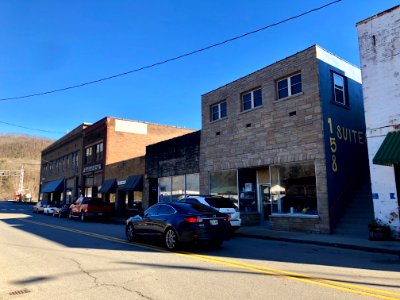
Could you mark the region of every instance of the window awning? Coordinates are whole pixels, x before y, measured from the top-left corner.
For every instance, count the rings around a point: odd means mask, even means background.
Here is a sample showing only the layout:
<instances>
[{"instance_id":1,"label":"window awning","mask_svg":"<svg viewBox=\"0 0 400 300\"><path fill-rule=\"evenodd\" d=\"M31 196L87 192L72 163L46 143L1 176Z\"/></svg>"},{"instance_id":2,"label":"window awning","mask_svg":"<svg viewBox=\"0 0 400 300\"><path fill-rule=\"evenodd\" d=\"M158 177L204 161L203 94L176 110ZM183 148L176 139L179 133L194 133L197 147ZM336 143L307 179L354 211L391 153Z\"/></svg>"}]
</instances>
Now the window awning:
<instances>
[{"instance_id":1,"label":"window awning","mask_svg":"<svg viewBox=\"0 0 400 300\"><path fill-rule=\"evenodd\" d=\"M58 180L50 181L44 184L41 190L41 193L47 193L58 192L62 192L64 189L64 179L60 179Z\"/></svg>"},{"instance_id":2,"label":"window awning","mask_svg":"<svg viewBox=\"0 0 400 300\"><path fill-rule=\"evenodd\" d=\"M102 193L114 193L116 192L117 184L116 179L109 179L104 181L99 191L97 192Z\"/></svg>"},{"instance_id":3,"label":"window awning","mask_svg":"<svg viewBox=\"0 0 400 300\"><path fill-rule=\"evenodd\" d=\"M143 175L136 175L132 176L129 176L125 184L120 190L123 191L142 191L143 189Z\"/></svg>"},{"instance_id":4,"label":"window awning","mask_svg":"<svg viewBox=\"0 0 400 300\"><path fill-rule=\"evenodd\" d=\"M385 138L383 142L378 151L373 159L374 164L390 166L394 164L400 164L400 131L396 131L394 132L389 132Z\"/></svg>"}]
</instances>

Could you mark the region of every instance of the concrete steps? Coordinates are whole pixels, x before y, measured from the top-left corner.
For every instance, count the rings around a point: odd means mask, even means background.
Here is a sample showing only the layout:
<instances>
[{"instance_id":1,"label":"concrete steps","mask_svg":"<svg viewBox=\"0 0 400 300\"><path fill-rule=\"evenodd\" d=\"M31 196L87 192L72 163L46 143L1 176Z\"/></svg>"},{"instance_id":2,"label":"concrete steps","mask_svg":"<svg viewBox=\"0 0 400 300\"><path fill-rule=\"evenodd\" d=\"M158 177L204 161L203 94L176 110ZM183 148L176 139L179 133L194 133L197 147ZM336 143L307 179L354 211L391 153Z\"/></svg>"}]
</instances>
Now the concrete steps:
<instances>
[{"instance_id":1,"label":"concrete steps","mask_svg":"<svg viewBox=\"0 0 400 300\"><path fill-rule=\"evenodd\" d=\"M336 226L334 230L334 234L352 236L363 237L368 238L368 229L367 225L374 217L373 206L371 193L371 189L370 178L365 179L363 184L356 195L353 199L349 199L349 203L342 216Z\"/></svg>"}]
</instances>

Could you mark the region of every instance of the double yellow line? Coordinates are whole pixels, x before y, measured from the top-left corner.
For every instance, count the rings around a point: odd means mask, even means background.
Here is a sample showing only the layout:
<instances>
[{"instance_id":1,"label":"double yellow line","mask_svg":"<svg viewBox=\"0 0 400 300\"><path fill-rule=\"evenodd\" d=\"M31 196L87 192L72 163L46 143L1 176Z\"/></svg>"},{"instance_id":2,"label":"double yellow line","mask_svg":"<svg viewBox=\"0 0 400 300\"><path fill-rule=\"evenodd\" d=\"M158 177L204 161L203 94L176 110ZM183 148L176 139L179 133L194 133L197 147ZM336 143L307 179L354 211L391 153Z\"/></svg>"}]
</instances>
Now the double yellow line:
<instances>
[{"instance_id":1,"label":"double yellow line","mask_svg":"<svg viewBox=\"0 0 400 300\"><path fill-rule=\"evenodd\" d=\"M197 254L189 252L179 251L174 254L184 257L212 263L263 274L283 277L288 279L321 286L356 294L369 296L374 298L395 300L396 299L400 299L400 293L371 288L365 286L347 283L336 280L315 277L303 274L265 267L253 264L245 263L240 261L222 258L213 256ZM21 221L35 224L52 228L76 233L101 239L137 247L154 250L161 252L170 252L161 248L153 246L136 243L131 243L123 239L103 235L66 227L55 225L24 219L20 219Z\"/></svg>"}]
</instances>

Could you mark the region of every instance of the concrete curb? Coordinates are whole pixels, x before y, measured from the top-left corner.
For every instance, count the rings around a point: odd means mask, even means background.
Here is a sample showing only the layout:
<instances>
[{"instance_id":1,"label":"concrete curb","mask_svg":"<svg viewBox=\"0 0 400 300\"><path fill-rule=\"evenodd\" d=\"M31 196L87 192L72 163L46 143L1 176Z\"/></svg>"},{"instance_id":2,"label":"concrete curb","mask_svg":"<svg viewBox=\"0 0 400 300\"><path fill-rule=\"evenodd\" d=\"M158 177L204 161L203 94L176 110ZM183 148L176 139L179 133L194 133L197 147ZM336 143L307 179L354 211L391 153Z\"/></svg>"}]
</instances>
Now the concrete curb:
<instances>
[{"instance_id":1,"label":"concrete curb","mask_svg":"<svg viewBox=\"0 0 400 300\"><path fill-rule=\"evenodd\" d=\"M297 243L317 245L321 246L334 247L338 248L355 250L368 252L388 254L400 256L400 250L395 250L365 246L356 245L352 244L347 244L335 242L328 242L312 240L302 240L290 238L279 237L263 236L244 233L235 233L236 236L251 238L257 239L270 240L290 242Z\"/></svg>"}]
</instances>

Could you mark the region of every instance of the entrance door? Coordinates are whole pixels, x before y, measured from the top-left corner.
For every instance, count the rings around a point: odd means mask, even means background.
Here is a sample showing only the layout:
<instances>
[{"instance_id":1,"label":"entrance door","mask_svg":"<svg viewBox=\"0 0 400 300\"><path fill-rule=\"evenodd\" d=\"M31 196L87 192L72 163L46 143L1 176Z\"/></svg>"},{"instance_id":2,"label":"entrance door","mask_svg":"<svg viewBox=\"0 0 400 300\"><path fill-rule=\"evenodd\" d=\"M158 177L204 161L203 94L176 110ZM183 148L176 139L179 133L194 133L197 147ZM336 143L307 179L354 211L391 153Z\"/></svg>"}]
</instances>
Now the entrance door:
<instances>
[{"instance_id":1,"label":"entrance door","mask_svg":"<svg viewBox=\"0 0 400 300\"><path fill-rule=\"evenodd\" d=\"M259 191L262 214L262 217L264 221L269 220L269 216L271 215L272 207L271 197L270 192L270 185L264 184L263 184L259 186Z\"/></svg>"}]
</instances>

